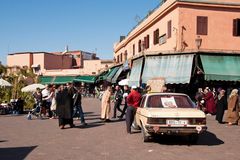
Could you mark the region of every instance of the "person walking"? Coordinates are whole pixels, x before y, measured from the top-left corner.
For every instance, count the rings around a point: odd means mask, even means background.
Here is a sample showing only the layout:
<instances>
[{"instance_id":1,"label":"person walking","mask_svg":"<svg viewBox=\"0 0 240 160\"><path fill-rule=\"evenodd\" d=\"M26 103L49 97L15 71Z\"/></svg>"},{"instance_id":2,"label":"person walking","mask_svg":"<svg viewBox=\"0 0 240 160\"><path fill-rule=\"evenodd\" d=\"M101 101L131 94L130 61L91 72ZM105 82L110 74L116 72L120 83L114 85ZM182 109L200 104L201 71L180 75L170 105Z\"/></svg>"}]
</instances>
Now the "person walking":
<instances>
[{"instance_id":1,"label":"person walking","mask_svg":"<svg viewBox=\"0 0 240 160\"><path fill-rule=\"evenodd\" d=\"M206 113L210 113L211 115L215 115L216 113L216 105L214 100L214 96L213 94L207 86L204 90L204 97L206 109Z\"/></svg>"},{"instance_id":2,"label":"person walking","mask_svg":"<svg viewBox=\"0 0 240 160\"><path fill-rule=\"evenodd\" d=\"M122 111L122 113L119 117L121 120L125 114L127 107L127 96L129 95L130 91L128 85L125 85L124 88L123 98L124 100L124 107Z\"/></svg>"},{"instance_id":3,"label":"person walking","mask_svg":"<svg viewBox=\"0 0 240 160\"><path fill-rule=\"evenodd\" d=\"M227 108L227 99L225 95L225 91L226 90L222 89L219 91L219 95L217 96L217 100L216 107L217 105L216 110L216 119L220 124L224 122L222 121L223 119L224 112Z\"/></svg>"},{"instance_id":4,"label":"person walking","mask_svg":"<svg viewBox=\"0 0 240 160\"><path fill-rule=\"evenodd\" d=\"M115 87L114 102L114 110L113 117L111 118L116 118L117 112L117 110L122 113L123 112L120 108L121 103L123 98L123 93L120 87L118 85Z\"/></svg>"},{"instance_id":5,"label":"person walking","mask_svg":"<svg viewBox=\"0 0 240 160\"><path fill-rule=\"evenodd\" d=\"M46 84L45 89L42 90L42 101L43 113L45 116L47 112L47 117L50 117L48 118L52 117L50 108L52 99L52 95L49 93L51 93L50 91L50 87L51 86L47 85Z\"/></svg>"},{"instance_id":6,"label":"person walking","mask_svg":"<svg viewBox=\"0 0 240 160\"><path fill-rule=\"evenodd\" d=\"M136 86L132 86L132 89L130 93L127 98L127 106L128 104L126 115L126 123L127 133L131 134L131 127L132 123L133 123L137 108L139 107L141 99L141 94L137 91L137 87Z\"/></svg>"},{"instance_id":7,"label":"person walking","mask_svg":"<svg viewBox=\"0 0 240 160\"><path fill-rule=\"evenodd\" d=\"M80 89L77 89L77 90L73 97L75 98L73 98L73 102L74 110L73 117L75 116L79 117L82 125L87 125L85 122L84 113L82 107L82 103L81 99L82 101L81 93Z\"/></svg>"},{"instance_id":8,"label":"person walking","mask_svg":"<svg viewBox=\"0 0 240 160\"><path fill-rule=\"evenodd\" d=\"M33 97L35 101L35 112L39 112L39 116L41 119L42 109L42 94L40 88L36 88L36 90L33 94Z\"/></svg>"},{"instance_id":9,"label":"person walking","mask_svg":"<svg viewBox=\"0 0 240 160\"><path fill-rule=\"evenodd\" d=\"M237 89L233 89L231 92L231 94L229 96L228 103L227 118L228 125L237 125L239 120L239 106L238 91Z\"/></svg>"},{"instance_id":10,"label":"person walking","mask_svg":"<svg viewBox=\"0 0 240 160\"><path fill-rule=\"evenodd\" d=\"M108 86L106 90L104 92L102 97L101 112L101 120L105 120L105 122L110 122L111 120L109 119L110 115L110 110L111 106L110 104L112 91L111 86Z\"/></svg>"},{"instance_id":11,"label":"person walking","mask_svg":"<svg viewBox=\"0 0 240 160\"><path fill-rule=\"evenodd\" d=\"M60 129L64 129L65 125L68 124L69 124L71 128L74 127L73 122L72 113L72 109L71 100L72 98L68 91L69 90L62 85L60 85L60 86L57 93L56 94L56 100L57 106L56 110L59 122L59 125Z\"/></svg>"},{"instance_id":12,"label":"person walking","mask_svg":"<svg viewBox=\"0 0 240 160\"><path fill-rule=\"evenodd\" d=\"M51 89L51 93L50 94L52 98L50 109L51 109L52 117L49 119L55 119L56 117L56 87L54 84Z\"/></svg>"}]
</instances>

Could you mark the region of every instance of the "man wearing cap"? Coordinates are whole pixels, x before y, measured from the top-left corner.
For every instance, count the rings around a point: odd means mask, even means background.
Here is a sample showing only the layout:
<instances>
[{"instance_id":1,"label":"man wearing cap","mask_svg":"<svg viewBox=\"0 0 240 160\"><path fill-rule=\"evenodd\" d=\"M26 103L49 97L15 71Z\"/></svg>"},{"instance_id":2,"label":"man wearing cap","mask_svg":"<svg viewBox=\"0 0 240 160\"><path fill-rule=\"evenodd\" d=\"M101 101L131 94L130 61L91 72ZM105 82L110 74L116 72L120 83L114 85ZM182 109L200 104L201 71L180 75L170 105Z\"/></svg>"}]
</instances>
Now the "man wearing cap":
<instances>
[{"instance_id":1,"label":"man wearing cap","mask_svg":"<svg viewBox=\"0 0 240 160\"><path fill-rule=\"evenodd\" d=\"M126 114L126 119L127 133L131 134L131 126L134 120L135 115L136 111L140 104L141 98L141 94L137 91L137 87L136 86L132 86L132 89L130 93L127 98L127 102L128 106Z\"/></svg>"}]
</instances>

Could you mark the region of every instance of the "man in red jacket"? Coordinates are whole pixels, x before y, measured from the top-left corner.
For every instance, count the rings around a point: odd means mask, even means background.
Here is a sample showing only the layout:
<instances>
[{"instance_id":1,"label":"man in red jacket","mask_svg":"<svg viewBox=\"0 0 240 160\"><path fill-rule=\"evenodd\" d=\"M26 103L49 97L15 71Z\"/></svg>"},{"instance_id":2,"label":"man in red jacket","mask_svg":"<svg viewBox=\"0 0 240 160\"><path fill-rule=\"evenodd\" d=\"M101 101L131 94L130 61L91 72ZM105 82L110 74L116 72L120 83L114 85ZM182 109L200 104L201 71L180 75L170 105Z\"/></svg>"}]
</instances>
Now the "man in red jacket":
<instances>
[{"instance_id":1,"label":"man in red jacket","mask_svg":"<svg viewBox=\"0 0 240 160\"><path fill-rule=\"evenodd\" d=\"M141 94L137 91L137 87L136 86L132 86L132 89L130 94L128 95L127 100L127 106L128 104L126 115L126 119L127 133L131 134L131 127L132 123L133 123L137 108L139 107L141 99Z\"/></svg>"}]
</instances>

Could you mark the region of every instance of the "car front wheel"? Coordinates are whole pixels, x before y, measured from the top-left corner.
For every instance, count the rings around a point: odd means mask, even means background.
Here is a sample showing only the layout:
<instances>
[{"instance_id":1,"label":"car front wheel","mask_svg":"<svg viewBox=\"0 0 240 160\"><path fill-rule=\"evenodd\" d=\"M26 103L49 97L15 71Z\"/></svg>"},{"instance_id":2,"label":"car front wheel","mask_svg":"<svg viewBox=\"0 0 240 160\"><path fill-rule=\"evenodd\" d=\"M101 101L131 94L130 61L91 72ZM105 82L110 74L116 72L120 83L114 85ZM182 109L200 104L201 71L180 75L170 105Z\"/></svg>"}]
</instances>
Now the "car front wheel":
<instances>
[{"instance_id":1,"label":"car front wheel","mask_svg":"<svg viewBox=\"0 0 240 160\"><path fill-rule=\"evenodd\" d=\"M143 141L146 142L150 142L152 140L150 135L148 134L143 126L141 126L141 130L143 138Z\"/></svg>"}]
</instances>

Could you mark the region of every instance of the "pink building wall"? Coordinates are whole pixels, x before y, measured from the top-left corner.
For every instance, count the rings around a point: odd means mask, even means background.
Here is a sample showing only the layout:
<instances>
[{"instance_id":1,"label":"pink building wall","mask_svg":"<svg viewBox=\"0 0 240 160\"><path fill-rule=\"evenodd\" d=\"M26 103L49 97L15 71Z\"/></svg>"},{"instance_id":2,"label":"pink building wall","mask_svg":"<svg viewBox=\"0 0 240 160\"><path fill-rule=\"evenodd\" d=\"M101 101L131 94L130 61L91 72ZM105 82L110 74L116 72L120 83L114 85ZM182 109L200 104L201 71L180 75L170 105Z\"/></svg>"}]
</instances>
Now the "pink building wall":
<instances>
[{"instance_id":1,"label":"pink building wall","mask_svg":"<svg viewBox=\"0 0 240 160\"><path fill-rule=\"evenodd\" d=\"M127 51L129 59L133 56L133 44L135 44L135 55L142 53L147 53L156 52L160 53L161 51L166 52L172 53L176 51L198 51L195 41L197 37L196 30L197 16L208 16L208 35L200 35L202 42L199 50L209 50L240 51L240 37L233 37L233 19L240 18L240 0L213 0L205 1L210 4L205 3L201 3L179 2L175 0L167 0L164 4L157 9L133 30L132 30L124 40L115 44L114 47L114 56L117 60L117 56L124 55L125 51ZM171 30L172 34L171 38L167 38L166 43L154 45L153 42L153 33L158 27L159 31L159 36L160 36L166 33L167 35L167 24L170 19L172 23ZM150 36L150 41L149 48L139 53L138 50L138 41L143 40L146 35ZM227 5L213 4L216 2L221 3L230 3ZM230 5L234 2L238 2L238 5Z\"/></svg>"},{"instance_id":2,"label":"pink building wall","mask_svg":"<svg viewBox=\"0 0 240 160\"><path fill-rule=\"evenodd\" d=\"M30 58L30 53L25 53L27 54L20 54L8 55L7 58L7 66L13 67L14 66L19 66L21 67L26 66L31 67Z\"/></svg>"},{"instance_id":3,"label":"pink building wall","mask_svg":"<svg viewBox=\"0 0 240 160\"><path fill-rule=\"evenodd\" d=\"M195 39L197 38L196 31L197 26L196 25L196 17L199 16L207 16L208 18L208 34L206 35L199 35L202 40L202 44L200 48L200 49L207 50L236 50L240 51L240 37L234 37L233 34L233 19L240 18L240 6L236 9L226 7L204 6L189 6L185 5L180 8L180 14L181 14L179 22L180 22L179 31L182 25L183 26L187 29L184 33L184 39L188 45L189 46L185 48L187 49L196 49Z\"/></svg>"},{"instance_id":4,"label":"pink building wall","mask_svg":"<svg viewBox=\"0 0 240 160\"><path fill-rule=\"evenodd\" d=\"M72 57L68 55L61 56L61 55L45 54L44 55L44 68L49 70L54 69L68 69L72 68Z\"/></svg>"}]
</instances>

